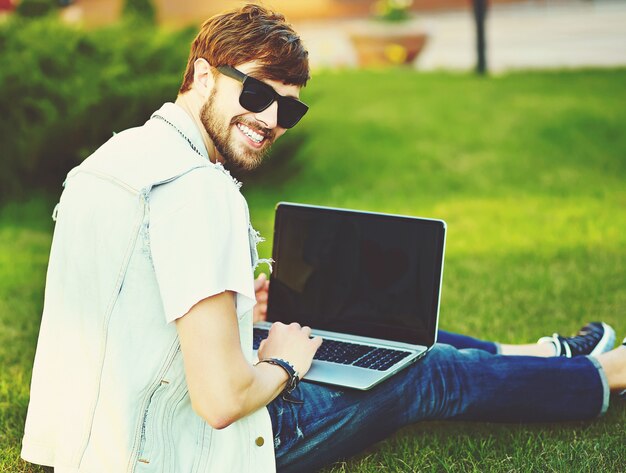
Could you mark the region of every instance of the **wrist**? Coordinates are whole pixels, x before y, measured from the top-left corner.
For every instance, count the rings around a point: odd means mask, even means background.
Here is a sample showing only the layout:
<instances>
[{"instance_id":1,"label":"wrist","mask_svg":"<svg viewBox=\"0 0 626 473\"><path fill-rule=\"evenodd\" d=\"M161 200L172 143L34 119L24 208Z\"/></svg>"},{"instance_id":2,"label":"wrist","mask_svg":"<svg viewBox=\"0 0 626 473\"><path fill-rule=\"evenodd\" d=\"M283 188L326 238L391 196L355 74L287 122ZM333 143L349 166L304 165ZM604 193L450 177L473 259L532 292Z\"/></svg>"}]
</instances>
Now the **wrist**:
<instances>
[{"instance_id":1,"label":"wrist","mask_svg":"<svg viewBox=\"0 0 626 473\"><path fill-rule=\"evenodd\" d=\"M272 382L272 385L277 384L283 389L289 381L290 377L288 373L283 369L279 366L270 364L270 363L258 361L254 363L254 367L258 369L264 373L268 378L268 382Z\"/></svg>"},{"instance_id":2,"label":"wrist","mask_svg":"<svg viewBox=\"0 0 626 473\"><path fill-rule=\"evenodd\" d=\"M259 360L256 364L257 365L265 363L279 367L287 374L287 382L285 387L282 393L285 394L291 393L297 386L300 381L299 373L298 372L291 363L283 359L274 357L270 357Z\"/></svg>"}]
</instances>

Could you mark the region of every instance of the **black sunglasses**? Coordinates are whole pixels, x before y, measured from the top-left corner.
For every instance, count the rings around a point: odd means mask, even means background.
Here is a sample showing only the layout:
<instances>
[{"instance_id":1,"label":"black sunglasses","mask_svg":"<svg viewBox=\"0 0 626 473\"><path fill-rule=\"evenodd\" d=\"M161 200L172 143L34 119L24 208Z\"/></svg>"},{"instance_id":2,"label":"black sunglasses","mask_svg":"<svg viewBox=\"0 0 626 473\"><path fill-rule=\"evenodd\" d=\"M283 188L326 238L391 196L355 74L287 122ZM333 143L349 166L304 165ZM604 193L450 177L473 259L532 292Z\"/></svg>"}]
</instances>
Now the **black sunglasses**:
<instances>
[{"instance_id":1,"label":"black sunglasses","mask_svg":"<svg viewBox=\"0 0 626 473\"><path fill-rule=\"evenodd\" d=\"M215 68L221 73L242 83L243 87L239 98L239 102L242 107L251 112L260 112L271 106L274 101L278 101L278 114L277 121L279 126L283 128L291 128L296 125L299 121L308 111L308 106L302 102L292 97L288 97L280 95L270 86L254 78L247 75L231 66L224 65Z\"/></svg>"}]
</instances>

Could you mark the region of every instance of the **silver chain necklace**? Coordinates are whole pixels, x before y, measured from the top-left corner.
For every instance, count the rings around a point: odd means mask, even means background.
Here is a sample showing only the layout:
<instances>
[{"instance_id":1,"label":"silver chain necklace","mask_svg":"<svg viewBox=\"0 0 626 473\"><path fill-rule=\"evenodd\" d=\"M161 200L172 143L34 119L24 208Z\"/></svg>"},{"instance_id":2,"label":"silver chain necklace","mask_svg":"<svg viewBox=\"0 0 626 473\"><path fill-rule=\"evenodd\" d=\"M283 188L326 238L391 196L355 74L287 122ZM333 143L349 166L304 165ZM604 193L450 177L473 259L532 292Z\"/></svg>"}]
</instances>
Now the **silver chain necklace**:
<instances>
[{"instance_id":1,"label":"silver chain necklace","mask_svg":"<svg viewBox=\"0 0 626 473\"><path fill-rule=\"evenodd\" d=\"M178 127L168 120L159 114L155 114L151 117L162 120L176 130L182 138L186 140L190 147L200 156L204 159L206 159L214 166L219 169L229 177L237 187L239 190L242 186L242 183L235 178L231 174L222 164L218 162L214 163L199 151L199 150L193 143Z\"/></svg>"},{"instance_id":2,"label":"silver chain necklace","mask_svg":"<svg viewBox=\"0 0 626 473\"><path fill-rule=\"evenodd\" d=\"M177 127L172 123L162 116L154 113L153 117L162 120L176 130L180 135L182 137L186 140L192 149L199 155L205 159L207 159L198 149L188 137Z\"/></svg>"}]
</instances>

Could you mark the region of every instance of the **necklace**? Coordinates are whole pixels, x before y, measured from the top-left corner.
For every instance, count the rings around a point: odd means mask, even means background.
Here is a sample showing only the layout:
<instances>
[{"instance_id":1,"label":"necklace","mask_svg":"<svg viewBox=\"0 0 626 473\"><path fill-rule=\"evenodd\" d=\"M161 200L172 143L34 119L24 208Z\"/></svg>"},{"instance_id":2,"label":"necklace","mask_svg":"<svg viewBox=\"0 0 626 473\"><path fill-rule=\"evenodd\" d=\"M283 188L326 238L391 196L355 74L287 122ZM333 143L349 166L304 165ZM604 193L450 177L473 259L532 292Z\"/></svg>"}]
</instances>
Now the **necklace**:
<instances>
[{"instance_id":1,"label":"necklace","mask_svg":"<svg viewBox=\"0 0 626 473\"><path fill-rule=\"evenodd\" d=\"M180 135L182 137L187 141L190 146L197 154L206 159L207 159L198 149L188 137L177 127L172 123L162 116L154 113L153 117L162 120L176 130Z\"/></svg>"},{"instance_id":2,"label":"necklace","mask_svg":"<svg viewBox=\"0 0 626 473\"><path fill-rule=\"evenodd\" d=\"M159 119L163 121L170 126L176 130L183 139L185 139L191 148L195 152L204 159L208 159L209 163L221 171L229 177L237 187L239 190L242 186L242 183L232 176L230 172L219 162L214 163L211 161L203 154L200 151L193 143L178 127L168 120L159 114L155 114L151 117Z\"/></svg>"}]
</instances>

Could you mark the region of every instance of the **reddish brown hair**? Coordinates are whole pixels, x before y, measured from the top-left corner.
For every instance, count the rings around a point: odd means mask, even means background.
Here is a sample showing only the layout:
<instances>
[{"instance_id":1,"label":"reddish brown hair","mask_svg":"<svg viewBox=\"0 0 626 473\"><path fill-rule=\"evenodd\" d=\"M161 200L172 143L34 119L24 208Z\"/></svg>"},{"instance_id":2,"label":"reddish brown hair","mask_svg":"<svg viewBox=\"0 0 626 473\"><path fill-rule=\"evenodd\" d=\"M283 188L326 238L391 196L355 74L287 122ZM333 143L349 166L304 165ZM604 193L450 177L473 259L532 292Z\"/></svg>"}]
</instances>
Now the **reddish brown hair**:
<instances>
[{"instance_id":1,"label":"reddish brown hair","mask_svg":"<svg viewBox=\"0 0 626 473\"><path fill-rule=\"evenodd\" d=\"M255 4L248 4L238 9L214 16L205 21L192 44L183 82L179 91L183 93L189 90L193 82L194 70L194 62L200 58L206 59L211 66L229 65L234 66L251 61L258 61L261 67L254 74L255 78L275 80L292 85L304 86L310 77L309 73L308 54L299 37L282 15Z\"/></svg>"}]
</instances>

